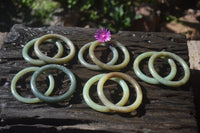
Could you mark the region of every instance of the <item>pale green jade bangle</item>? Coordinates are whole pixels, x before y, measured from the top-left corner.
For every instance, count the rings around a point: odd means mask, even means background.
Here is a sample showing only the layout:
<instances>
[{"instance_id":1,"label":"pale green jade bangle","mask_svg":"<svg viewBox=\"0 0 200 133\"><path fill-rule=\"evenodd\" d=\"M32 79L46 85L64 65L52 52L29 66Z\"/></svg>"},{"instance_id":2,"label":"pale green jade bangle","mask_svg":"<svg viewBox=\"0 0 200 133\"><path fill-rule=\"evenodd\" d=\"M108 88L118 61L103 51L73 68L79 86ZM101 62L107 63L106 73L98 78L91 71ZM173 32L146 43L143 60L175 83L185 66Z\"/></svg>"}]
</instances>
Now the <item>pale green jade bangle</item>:
<instances>
[{"instance_id":1,"label":"pale green jade bangle","mask_svg":"<svg viewBox=\"0 0 200 133\"><path fill-rule=\"evenodd\" d=\"M43 60L48 63L59 64L63 64L68 62L73 59L73 58L75 55L75 47L73 43L66 37L61 35L55 34L47 34L49 35L45 35L41 37L35 42L34 47L35 52L38 57L42 60ZM40 44L44 41L48 39L58 39L62 40L68 45L70 49L70 53L66 56L62 58L55 58L49 57L42 53L39 48Z\"/></svg>"},{"instance_id":2,"label":"pale green jade bangle","mask_svg":"<svg viewBox=\"0 0 200 133\"><path fill-rule=\"evenodd\" d=\"M34 39L28 42L24 47L22 51L22 54L25 60L30 63L34 65L42 65L46 64L46 62L42 60L38 59L32 59L28 54L29 49L31 48L38 39L37 37L36 39ZM58 58L62 56L63 52L63 45L58 41L56 41L56 46L58 47L58 51L57 54L52 58Z\"/></svg>"},{"instance_id":3,"label":"pale green jade bangle","mask_svg":"<svg viewBox=\"0 0 200 133\"><path fill-rule=\"evenodd\" d=\"M93 65L86 62L83 57L83 54L85 51L86 50L89 48L92 42L88 43L81 47L81 48L78 53L78 58L81 64L87 68L93 70L102 70L102 68L96 65ZM116 49L117 48L115 48L111 46L109 48L111 49L113 53L113 57L112 60L107 63L108 64L115 64L117 62L118 58L118 53ZM102 47L103 46L107 45L105 43L101 43Z\"/></svg>"},{"instance_id":4,"label":"pale green jade bangle","mask_svg":"<svg viewBox=\"0 0 200 133\"><path fill-rule=\"evenodd\" d=\"M151 84L160 84L160 83L157 79L147 76L141 72L140 68L139 67L140 62L144 59L149 57L153 55L156 52L146 52L144 53L143 53L138 56L137 57L134 62L133 65L133 67L134 71L139 78L144 81ZM170 66L171 70L169 74L170 75L168 75L165 77L163 77L167 80L171 80L175 77L177 70L175 62L171 59L168 59L168 62Z\"/></svg>"},{"instance_id":5,"label":"pale green jade bangle","mask_svg":"<svg viewBox=\"0 0 200 133\"><path fill-rule=\"evenodd\" d=\"M54 64L48 64L50 65L46 65L41 67L36 71L33 74L31 78L31 89L34 95L36 96L43 101L51 103L60 102L70 97L74 92L76 88L76 80L74 75L70 70L63 66ZM57 69L63 71L69 78L71 82L71 84L67 92L61 95L54 97L46 96L41 93L37 88L36 83L38 77L41 73L46 71L49 70L54 70L52 69Z\"/></svg>"},{"instance_id":6,"label":"pale green jade bangle","mask_svg":"<svg viewBox=\"0 0 200 133\"><path fill-rule=\"evenodd\" d=\"M140 85L130 76L126 74L119 72L112 72L107 74L102 77L101 78L98 83L97 86L97 92L99 97L103 104L111 110L119 112L126 113L133 111L139 107L142 101L142 97L143 97L142 91ZM108 100L104 94L103 89L104 83L109 79L113 77L118 77L126 80L130 82L135 89L136 93L136 98L134 102L130 105L126 106L119 106L114 104Z\"/></svg>"},{"instance_id":7,"label":"pale green jade bangle","mask_svg":"<svg viewBox=\"0 0 200 133\"><path fill-rule=\"evenodd\" d=\"M150 57L148 64L148 65L151 75L161 83L167 86L178 87L183 85L189 80L190 74L190 70L187 64L182 58L175 54L170 52L158 52L154 54ZM158 74L155 69L153 64L154 64L155 59L159 57L163 57L161 56L171 58L175 60L180 63L184 70L184 76L181 80L177 81L170 81L165 79Z\"/></svg>"},{"instance_id":8,"label":"pale green jade bangle","mask_svg":"<svg viewBox=\"0 0 200 133\"><path fill-rule=\"evenodd\" d=\"M112 41L114 42L116 46L120 48L124 54L124 59L122 63L120 64L115 65L107 64L106 64L102 62L97 58L96 57L94 51L97 46L101 44L102 43L98 41L94 41L90 46L89 51L89 55L92 60L94 63L102 68L109 70L116 71L114 70L119 70L127 66L129 62L130 58L129 52L128 52L127 48L117 41Z\"/></svg>"},{"instance_id":9,"label":"pale green jade bangle","mask_svg":"<svg viewBox=\"0 0 200 133\"><path fill-rule=\"evenodd\" d=\"M102 77L107 74L101 74L97 75L89 79L84 86L83 91L83 97L85 101L88 105L89 106L95 110L97 111L104 112L111 112L111 111L108 107L101 105L100 105L96 103L90 98L89 91L92 85L96 82ZM109 79L112 80L118 83L119 83L123 90L123 95L121 99L117 104L116 102L116 105L123 106L127 101L129 97L129 89L125 81L119 78L113 78Z\"/></svg>"},{"instance_id":10,"label":"pale green jade bangle","mask_svg":"<svg viewBox=\"0 0 200 133\"><path fill-rule=\"evenodd\" d=\"M12 80L11 85L11 92L14 97L18 100L25 103L35 103L40 102L42 101L38 98L27 98L20 96L16 90L16 84L20 77L26 74L27 73L34 71L36 71L36 70L40 68L38 67L29 67L27 68L26 68L17 73ZM45 93L44 95L48 95L46 96L50 95L53 90L55 84L53 76L50 73L48 76L50 82L48 83L50 83L49 87Z\"/></svg>"}]
</instances>

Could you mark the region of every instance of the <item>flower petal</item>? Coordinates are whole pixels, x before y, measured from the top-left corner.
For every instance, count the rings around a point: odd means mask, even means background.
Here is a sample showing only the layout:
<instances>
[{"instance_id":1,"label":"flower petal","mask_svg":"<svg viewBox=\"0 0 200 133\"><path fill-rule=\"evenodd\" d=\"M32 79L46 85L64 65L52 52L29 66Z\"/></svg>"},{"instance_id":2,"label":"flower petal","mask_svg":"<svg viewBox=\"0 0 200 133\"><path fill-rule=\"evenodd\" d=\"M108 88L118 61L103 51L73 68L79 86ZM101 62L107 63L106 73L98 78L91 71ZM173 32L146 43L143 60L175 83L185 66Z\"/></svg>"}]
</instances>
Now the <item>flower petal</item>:
<instances>
[{"instance_id":1,"label":"flower petal","mask_svg":"<svg viewBox=\"0 0 200 133\"><path fill-rule=\"evenodd\" d=\"M105 28L101 28L102 29L98 29L96 32L94 37L101 42L106 42L111 40L111 35L110 30L109 30Z\"/></svg>"}]
</instances>

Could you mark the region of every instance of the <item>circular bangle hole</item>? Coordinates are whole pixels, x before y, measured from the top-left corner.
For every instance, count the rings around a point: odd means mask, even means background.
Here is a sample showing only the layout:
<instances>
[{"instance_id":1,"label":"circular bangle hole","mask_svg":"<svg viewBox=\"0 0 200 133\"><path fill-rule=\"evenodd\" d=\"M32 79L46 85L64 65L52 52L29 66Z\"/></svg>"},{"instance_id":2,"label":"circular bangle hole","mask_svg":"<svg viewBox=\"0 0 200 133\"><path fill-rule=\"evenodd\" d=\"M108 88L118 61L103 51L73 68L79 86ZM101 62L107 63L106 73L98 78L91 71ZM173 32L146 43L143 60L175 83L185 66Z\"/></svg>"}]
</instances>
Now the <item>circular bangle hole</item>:
<instances>
[{"instance_id":1,"label":"circular bangle hole","mask_svg":"<svg viewBox=\"0 0 200 133\"><path fill-rule=\"evenodd\" d=\"M124 54L120 48L116 46L114 42L113 43L112 41L108 43L108 45L116 48L119 55L118 58L117 63L116 61L115 65L122 63L124 59ZM95 50L97 48L96 46ZM101 61L103 62L102 59ZM111 51L111 53L112 53L112 52ZM112 58L111 57L111 59L112 59Z\"/></svg>"},{"instance_id":2,"label":"circular bangle hole","mask_svg":"<svg viewBox=\"0 0 200 133\"><path fill-rule=\"evenodd\" d=\"M158 73L159 74L163 77L167 76L169 74L171 70L170 66L167 60L168 59L157 58L155 61L154 65L155 69ZM149 70L148 65L149 57L144 59L140 62L139 67L141 71L141 72L150 77L152 77L152 76ZM175 59L174 62L176 62Z\"/></svg>"},{"instance_id":3,"label":"circular bangle hole","mask_svg":"<svg viewBox=\"0 0 200 133\"><path fill-rule=\"evenodd\" d=\"M48 88L49 86L49 81L46 73L44 74L43 72L37 79L37 83L36 84L39 91L40 91L43 95ZM29 81L29 86L30 84L30 79Z\"/></svg>"},{"instance_id":4,"label":"circular bangle hole","mask_svg":"<svg viewBox=\"0 0 200 133\"><path fill-rule=\"evenodd\" d=\"M48 39L44 41L44 43L43 41L39 47L40 51L44 54L49 57L51 57L55 56L58 52L58 48L55 44L59 42L61 44L64 46L62 40L54 39ZM31 49L32 52L34 50L32 46ZM35 53L34 54L36 57ZM64 50L65 52L65 49Z\"/></svg>"},{"instance_id":5,"label":"circular bangle hole","mask_svg":"<svg viewBox=\"0 0 200 133\"><path fill-rule=\"evenodd\" d=\"M33 98L35 97L32 92L31 90L30 83L30 79L33 73L34 72L31 72L27 73L27 74L20 77L16 84L16 90L19 95L26 98Z\"/></svg>"},{"instance_id":6,"label":"circular bangle hole","mask_svg":"<svg viewBox=\"0 0 200 133\"><path fill-rule=\"evenodd\" d=\"M111 80L107 80L104 85L104 86L103 90L106 97L106 98L114 104L115 104L120 101L123 95L123 91L121 86L117 83ZM129 88L129 97L125 105L123 106L125 106L129 105L135 101L136 97L136 95L134 87L132 87L132 86L129 82L125 81L127 85Z\"/></svg>"},{"instance_id":7,"label":"circular bangle hole","mask_svg":"<svg viewBox=\"0 0 200 133\"><path fill-rule=\"evenodd\" d=\"M113 52L110 50L109 45L105 46L102 46L100 45L96 47L94 53L95 51L95 56L101 61L104 63L106 63L112 60L113 56ZM88 63L93 64L94 64L94 63L89 56L89 49L88 49L84 52L83 56L85 60L87 60Z\"/></svg>"},{"instance_id":8,"label":"circular bangle hole","mask_svg":"<svg viewBox=\"0 0 200 133\"><path fill-rule=\"evenodd\" d=\"M23 97L28 98L35 98L34 94L32 93L30 83L31 77L33 73L34 72L29 72L27 73L19 78L19 79L16 84L16 90L19 94L20 95ZM40 92L44 94L47 90L49 86L49 80L46 74L41 74L41 75L38 79L37 83L38 89Z\"/></svg>"},{"instance_id":9,"label":"circular bangle hole","mask_svg":"<svg viewBox=\"0 0 200 133\"><path fill-rule=\"evenodd\" d=\"M98 81L96 82L91 86L89 91L89 95L92 100L93 101L98 104L103 105L99 98L98 99L97 89L97 85Z\"/></svg>"},{"instance_id":10,"label":"circular bangle hole","mask_svg":"<svg viewBox=\"0 0 200 133\"><path fill-rule=\"evenodd\" d=\"M53 75L55 82L54 90L53 91L50 96L54 97L57 96L61 95L67 92L69 88L70 84L71 86L71 81L70 81L68 76L63 72L61 70L55 69L53 70L47 70L46 73L49 73ZM45 82L49 80L47 78L46 80L44 83L42 82L40 82L45 80L43 79L45 75L44 74L40 74L38 78L37 79L36 83L38 90L41 90L40 88L44 85L42 84L45 84ZM39 91L41 92L43 91Z\"/></svg>"},{"instance_id":11,"label":"circular bangle hole","mask_svg":"<svg viewBox=\"0 0 200 133\"><path fill-rule=\"evenodd\" d=\"M35 53L34 50L33 46L31 46L28 52L28 55L33 59L38 59L38 58Z\"/></svg>"},{"instance_id":12,"label":"circular bangle hole","mask_svg":"<svg viewBox=\"0 0 200 133\"><path fill-rule=\"evenodd\" d=\"M58 47L53 43L56 43L56 40L52 39L54 40L50 39L47 39L44 43L43 41L42 43L39 47L41 50L41 52L50 57L52 57L57 54L58 50ZM38 58L35 53L34 50L33 46L35 45L31 46L28 52L28 54L31 58L35 59L39 59Z\"/></svg>"},{"instance_id":13,"label":"circular bangle hole","mask_svg":"<svg viewBox=\"0 0 200 133\"><path fill-rule=\"evenodd\" d=\"M121 86L117 83L115 81L109 80L104 84L104 93L105 95L111 102L115 104L120 101L123 95L123 91ZM103 105L103 104L99 98L97 92L97 83L99 82L94 83L91 87L90 86L89 94L91 98L94 102L99 104L102 105Z\"/></svg>"},{"instance_id":14,"label":"circular bangle hole","mask_svg":"<svg viewBox=\"0 0 200 133\"><path fill-rule=\"evenodd\" d=\"M69 55L70 51L70 48L69 47L64 41L60 40L61 43L63 47L63 56L62 54L61 58L66 56Z\"/></svg>"},{"instance_id":15,"label":"circular bangle hole","mask_svg":"<svg viewBox=\"0 0 200 133\"><path fill-rule=\"evenodd\" d=\"M149 57L142 60L141 61L139 65L139 67L142 73L147 76L152 77L151 73L149 72L148 65L149 58Z\"/></svg>"},{"instance_id":16,"label":"circular bangle hole","mask_svg":"<svg viewBox=\"0 0 200 133\"><path fill-rule=\"evenodd\" d=\"M155 68L155 69L158 73L159 74L161 75L159 76L165 77L169 74L171 70L170 66L168 62L168 61L167 57L166 59L158 58L155 60L155 65L156 63Z\"/></svg>"},{"instance_id":17,"label":"circular bangle hole","mask_svg":"<svg viewBox=\"0 0 200 133\"><path fill-rule=\"evenodd\" d=\"M123 95L123 91L121 86L117 83L111 80L108 80L104 85L104 89L103 87L104 93L105 95L108 100L115 104L120 101Z\"/></svg>"},{"instance_id":18,"label":"circular bangle hole","mask_svg":"<svg viewBox=\"0 0 200 133\"><path fill-rule=\"evenodd\" d=\"M169 64L167 60L170 59L166 57L165 59L161 58L156 58L154 63L154 67L156 71L161 77L165 77L166 76L170 73L171 69ZM177 71L175 77L170 81L177 81L183 78L184 74L184 70L178 61L177 61L173 59L174 63L175 62L177 69Z\"/></svg>"}]
</instances>

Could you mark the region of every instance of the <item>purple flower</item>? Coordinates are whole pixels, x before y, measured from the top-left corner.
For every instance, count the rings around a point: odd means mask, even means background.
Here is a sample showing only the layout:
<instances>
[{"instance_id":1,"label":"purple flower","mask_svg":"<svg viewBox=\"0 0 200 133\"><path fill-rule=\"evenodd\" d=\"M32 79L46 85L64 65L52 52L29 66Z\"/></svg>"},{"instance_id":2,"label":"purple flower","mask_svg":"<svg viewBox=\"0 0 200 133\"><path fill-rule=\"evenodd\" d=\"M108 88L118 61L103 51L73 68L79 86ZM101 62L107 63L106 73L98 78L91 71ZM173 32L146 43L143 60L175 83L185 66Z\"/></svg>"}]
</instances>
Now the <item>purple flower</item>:
<instances>
[{"instance_id":1,"label":"purple flower","mask_svg":"<svg viewBox=\"0 0 200 133\"><path fill-rule=\"evenodd\" d=\"M111 40L111 35L110 30L109 30L105 28L100 28L102 29L98 29L96 32L94 37L99 41L102 42L106 42Z\"/></svg>"}]
</instances>

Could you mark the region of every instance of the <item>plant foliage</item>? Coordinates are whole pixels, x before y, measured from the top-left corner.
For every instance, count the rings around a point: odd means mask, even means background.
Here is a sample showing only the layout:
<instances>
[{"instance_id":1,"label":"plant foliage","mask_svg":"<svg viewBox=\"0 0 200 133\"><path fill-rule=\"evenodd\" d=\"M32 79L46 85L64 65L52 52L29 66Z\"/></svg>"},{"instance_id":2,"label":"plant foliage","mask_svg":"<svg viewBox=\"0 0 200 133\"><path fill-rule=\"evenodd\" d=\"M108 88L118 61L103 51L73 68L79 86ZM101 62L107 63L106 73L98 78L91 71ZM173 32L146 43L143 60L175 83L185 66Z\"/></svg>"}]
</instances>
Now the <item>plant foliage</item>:
<instances>
[{"instance_id":1,"label":"plant foliage","mask_svg":"<svg viewBox=\"0 0 200 133\"><path fill-rule=\"evenodd\" d=\"M103 27L109 28L112 32L115 32L119 30L125 30L132 26L132 24L133 20L137 19L141 19L143 16L139 14L135 14L135 7L139 6L144 3L149 3L153 5L157 6L159 2L156 0L11 0L14 5L19 9L18 14L21 14L21 18L23 18L23 20L31 20L26 18L28 17L32 19L34 18L40 21L44 24L45 24L50 20L51 20L57 9L63 9L64 13L73 12L79 13L81 17L80 19L80 23L84 23L86 26L87 22L91 22L95 24L98 28ZM20 13L20 8L21 10L23 6L23 9L27 9L27 12L23 10Z\"/></svg>"}]
</instances>

